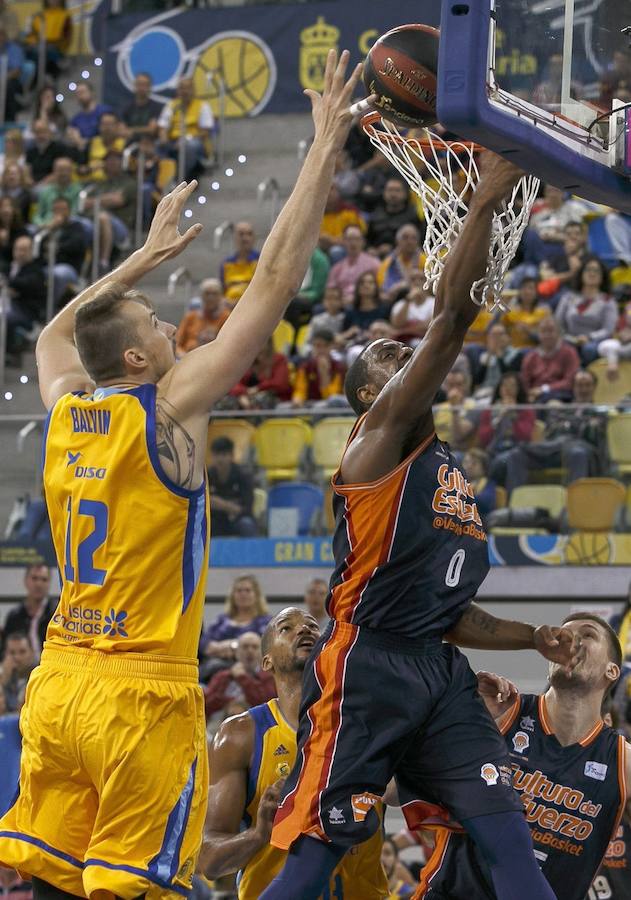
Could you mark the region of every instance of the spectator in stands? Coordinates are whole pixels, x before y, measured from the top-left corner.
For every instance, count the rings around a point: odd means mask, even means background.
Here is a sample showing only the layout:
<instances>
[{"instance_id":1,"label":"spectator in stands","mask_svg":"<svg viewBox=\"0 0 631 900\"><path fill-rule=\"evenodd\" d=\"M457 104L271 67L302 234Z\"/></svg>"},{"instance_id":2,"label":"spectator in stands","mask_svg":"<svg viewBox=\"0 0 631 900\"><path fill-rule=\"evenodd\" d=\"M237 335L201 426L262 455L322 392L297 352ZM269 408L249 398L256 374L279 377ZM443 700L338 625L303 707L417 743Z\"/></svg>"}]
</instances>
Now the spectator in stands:
<instances>
[{"instance_id":1,"label":"spectator in stands","mask_svg":"<svg viewBox=\"0 0 631 900\"><path fill-rule=\"evenodd\" d=\"M24 634L28 639L32 647L35 659L39 660L48 625L55 609L56 602L49 600L50 582L50 569L44 564L35 563L28 566L25 571L24 576L25 596L19 605L11 609L6 618L4 628L4 636L5 642L13 633Z\"/></svg>"},{"instance_id":2,"label":"spectator in stands","mask_svg":"<svg viewBox=\"0 0 631 900\"><path fill-rule=\"evenodd\" d=\"M7 318L7 364L18 365L22 362L20 355L27 345L25 335L31 332L35 323L43 320L46 300L46 280L43 266L40 260L33 257L33 242L31 236L25 235L16 239L13 246L13 256L8 275L8 288L10 300L10 307Z\"/></svg>"},{"instance_id":3,"label":"spectator in stands","mask_svg":"<svg viewBox=\"0 0 631 900\"><path fill-rule=\"evenodd\" d=\"M214 118L209 104L195 97L193 78L186 77L179 80L176 92L176 97L164 106L158 119L159 138L171 157L178 160L180 136L184 135L184 178L188 181L203 170L202 162L205 157L211 154L211 138L214 127Z\"/></svg>"},{"instance_id":4,"label":"spectator in stands","mask_svg":"<svg viewBox=\"0 0 631 900\"><path fill-rule=\"evenodd\" d=\"M620 360L627 361L631 360L631 302L627 302L623 313L619 318L614 336L599 343L598 348L599 356L606 358L608 363L607 376L612 381L619 379L619 366Z\"/></svg>"},{"instance_id":5,"label":"spectator in stands","mask_svg":"<svg viewBox=\"0 0 631 900\"><path fill-rule=\"evenodd\" d=\"M282 354L274 351L273 340L270 338L265 347L259 352L251 368L244 375L240 381L230 392L231 397L236 398L239 407L243 409L268 409L273 408L280 402L290 401L292 392L289 365L286 357Z\"/></svg>"},{"instance_id":6,"label":"spectator in stands","mask_svg":"<svg viewBox=\"0 0 631 900\"><path fill-rule=\"evenodd\" d=\"M18 39L20 31L19 21L16 13L8 4L7 0L0 0L0 23L4 26L9 40L14 41Z\"/></svg>"},{"instance_id":7,"label":"spectator in stands","mask_svg":"<svg viewBox=\"0 0 631 900\"><path fill-rule=\"evenodd\" d=\"M307 582L303 598L303 603L308 613L316 619L321 632L325 632L324 631L329 622L329 617L326 611L326 602L329 592L327 579L316 577Z\"/></svg>"},{"instance_id":8,"label":"spectator in stands","mask_svg":"<svg viewBox=\"0 0 631 900\"><path fill-rule=\"evenodd\" d=\"M531 440L535 423L535 413L530 407L516 408L525 404L527 399L518 373L513 371L506 371L501 377L494 393L492 407L481 412L478 433L478 443L491 455L492 461L490 472L494 482L504 485L506 481L506 468L508 455L515 446Z\"/></svg>"},{"instance_id":9,"label":"spectator in stands","mask_svg":"<svg viewBox=\"0 0 631 900\"><path fill-rule=\"evenodd\" d=\"M417 886L406 867L399 861L399 849L395 843L393 835L388 834L384 837L381 849L381 864L388 880L388 897L411 897ZM402 873L406 875L406 881L401 877Z\"/></svg>"},{"instance_id":10,"label":"spectator in stands","mask_svg":"<svg viewBox=\"0 0 631 900\"><path fill-rule=\"evenodd\" d=\"M122 154L116 150L109 150L103 160L103 179L96 181L92 196L87 198L85 208L89 214L93 209L94 197L99 196L101 212L101 238L100 261L101 267L105 272L110 268L113 248L121 249L130 242L130 236L134 230L136 214L136 180L122 169Z\"/></svg>"},{"instance_id":11,"label":"spectator in stands","mask_svg":"<svg viewBox=\"0 0 631 900\"><path fill-rule=\"evenodd\" d=\"M4 135L4 151L0 156L0 173L4 172L5 167L12 163L16 163L22 167L26 166L26 160L24 139L21 130L17 129L8 129Z\"/></svg>"},{"instance_id":12,"label":"spectator in stands","mask_svg":"<svg viewBox=\"0 0 631 900\"><path fill-rule=\"evenodd\" d=\"M578 271L574 283L574 291L566 293L560 301L555 314L564 338L576 346L585 366L598 357L598 343L612 336L615 329L618 316L616 303L609 294L609 278L608 271L598 257L589 256Z\"/></svg>"},{"instance_id":13,"label":"spectator in stands","mask_svg":"<svg viewBox=\"0 0 631 900\"><path fill-rule=\"evenodd\" d=\"M353 300L356 282L360 276L366 272L376 273L379 267L378 259L364 251L364 237L361 229L355 225L349 225L344 229L342 242L345 252L345 256L331 268L327 282L327 287L336 287L341 290L344 303L349 305Z\"/></svg>"},{"instance_id":14,"label":"spectator in stands","mask_svg":"<svg viewBox=\"0 0 631 900\"><path fill-rule=\"evenodd\" d=\"M112 150L121 154L125 146L125 140L120 133L120 123L116 115L112 112L106 111L101 114L98 127L98 134L91 138L87 150L87 162L85 170L86 177L91 181L103 180L106 176L105 167L105 158Z\"/></svg>"},{"instance_id":15,"label":"spectator in stands","mask_svg":"<svg viewBox=\"0 0 631 900\"><path fill-rule=\"evenodd\" d=\"M43 27L46 40L46 71L55 79L59 75L72 40L73 30L72 18L66 7L66 0L44 0L43 9L39 12L35 13L31 20L30 30L25 40L29 48L29 55L36 63L38 58L38 49L40 33Z\"/></svg>"},{"instance_id":16,"label":"spectator in stands","mask_svg":"<svg viewBox=\"0 0 631 900\"><path fill-rule=\"evenodd\" d=\"M14 242L20 237L28 234L21 215L14 202L10 197L1 197L0 202L0 272L6 274L9 270L13 256Z\"/></svg>"},{"instance_id":17,"label":"spectator in stands","mask_svg":"<svg viewBox=\"0 0 631 900\"><path fill-rule=\"evenodd\" d=\"M338 152L335 163L335 170L334 183L338 187L341 197L345 200L354 201L358 194L360 189L361 183L360 175L354 168L350 154L344 149Z\"/></svg>"},{"instance_id":18,"label":"spectator in stands","mask_svg":"<svg viewBox=\"0 0 631 900\"><path fill-rule=\"evenodd\" d=\"M220 271L220 277L226 301L232 306L236 304L249 284L254 274L260 253L255 247L255 234L253 226L249 222L241 221L234 226L234 254L224 259L221 264Z\"/></svg>"},{"instance_id":19,"label":"spectator in stands","mask_svg":"<svg viewBox=\"0 0 631 900\"><path fill-rule=\"evenodd\" d=\"M110 107L96 102L92 85L87 82L79 82L75 94L80 109L71 119L67 134L68 138L77 149L84 151L89 140L98 134L100 118L104 112L110 112Z\"/></svg>"},{"instance_id":20,"label":"spectator in stands","mask_svg":"<svg viewBox=\"0 0 631 900\"><path fill-rule=\"evenodd\" d=\"M365 339L368 328L376 320L389 320L389 308L381 300L377 280L374 272L366 272L357 280L352 306L346 309L340 338L345 342L361 343Z\"/></svg>"},{"instance_id":21,"label":"spectator in stands","mask_svg":"<svg viewBox=\"0 0 631 900\"><path fill-rule=\"evenodd\" d=\"M496 322L490 326L486 335L486 347L480 354L475 362L474 373L475 399L488 399L495 394L503 375L507 372L519 372L521 364L522 352L510 344L510 340L506 327L500 322Z\"/></svg>"},{"instance_id":22,"label":"spectator in stands","mask_svg":"<svg viewBox=\"0 0 631 900\"><path fill-rule=\"evenodd\" d=\"M74 180L75 165L70 158L63 156L56 159L53 164L52 179L39 191L37 207L32 222L39 227L46 226L51 221L53 204L59 197L68 200L72 216L78 213L79 197L82 187L80 183Z\"/></svg>"},{"instance_id":23,"label":"spectator in stands","mask_svg":"<svg viewBox=\"0 0 631 900\"><path fill-rule=\"evenodd\" d=\"M59 196L52 204L52 218L46 229L47 233L42 242L40 249L40 257L46 261L50 236L54 234L56 241L56 263L54 267L55 279L55 295L56 301L60 300L70 286L77 283L86 257L88 242L83 225L79 222L72 219L70 205L67 199Z\"/></svg>"},{"instance_id":24,"label":"spectator in stands","mask_svg":"<svg viewBox=\"0 0 631 900\"><path fill-rule=\"evenodd\" d=\"M589 254L588 243L588 229L586 224L582 222L570 221L563 227L563 242L561 251L556 255L550 258L549 265L554 272L560 286L574 279Z\"/></svg>"},{"instance_id":25,"label":"spectator in stands","mask_svg":"<svg viewBox=\"0 0 631 900\"><path fill-rule=\"evenodd\" d=\"M383 298L392 303L399 292L409 286L411 272L418 270L423 270L425 259L420 246L420 236L418 228L411 223L400 227L396 233L396 242L395 249L382 261L377 274L377 279Z\"/></svg>"},{"instance_id":26,"label":"spectator in stands","mask_svg":"<svg viewBox=\"0 0 631 900\"><path fill-rule=\"evenodd\" d=\"M261 667L261 637L256 632L246 632L239 637L237 642L236 661L230 668L223 669L215 673L204 690L206 715L210 716L225 709L229 703L241 703L245 709L265 703L276 695L274 678L271 672L263 671Z\"/></svg>"},{"instance_id":27,"label":"spectator in stands","mask_svg":"<svg viewBox=\"0 0 631 900\"><path fill-rule=\"evenodd\" d=\"M529 403L544 403L552 399L566 401L571 399L574 377L581 364L576 349L562 340L559 325L556 319L551 316L542 320L538 327L539 347L528 352L523 359L521 369L522 380Z\"/></svg>"},{"instance_id":28,"label":"spectator in stands","mask_svg":"<svg viewBox=\"0 0 631 900\"><path fill-rule=\"evenodd\" d=\"M140 135L137 148L132 150L130 158L130 171L136 179L139 159L142 153L144 160L143 195L143 227L148 228L152 220L154 211L162 195L160 184L168 179L163 175L162 166L163 161L159 155L156 140L149 134Z\"/></svg>"},{"instance_id":29,"label":"spectator in stands","mask_svg":"<svg viewBox=\"0 0 631 900\"><path fill-rule=\"evenodd\" d=\"M539 249L542 254L541 258L549 258L551 254L558 252L558 246L564 239L564 227L570 222L582 222L588 208L581 201L568 198L562 190L547 183L544 188L543 198L535 203L529 222L528 231L534 234L544 245Z\"/></svg>"},{"instance_id":30,"label":"spectator in stands","mask_svg":"<svg viewBox=\"0 0 631 900\"><path fill-rule=\"evenodd\" d=\"M329 254L330 259L334 264L344 256L343 236L347 227L352 225L358 228L362 234L366 232L366 225L358 209L343 200L336 185L332 184L327 199L321 229L319 243L321 249Z\"/></svg>"},{"instance_id":31,"label":"spectator in stands","mask_svg":"<svg viewBox=\"0 0 631 900\"><path fill-rule=\"evenodd\" d=\"M224 300L220 280L213 278L207 278L200 284L201 308L188 311L181 321L176 334L176 351L180 356L215 339L221 328L228 318L230 311Z\"/></svg>"},{"instance_id":32,"label":"spectator in stands","mask_svg":"<svg viewBox=\"0 0 631 900\"><path fill-rule=\"evenodd\" d=\"M472 448L463 455L463 468L474 492L477 508L483 520L497 507L497 486L493 480L489 478L489 454L484 450L477 448Z\"/></svg>"},{"instance_id":33,"label":"spectator in stands","mask_svg":"<svg viewBox=\"0 0 631 900\"><path fill-rule=\"evenodd\" d=\"M344 366L332 356L332 352L334 345L334 332L324 330L314 332L310 343L311 347L309 357L298 365L296 374L292 398L293 406L302 407L314 404L321 404L343 394Z\"/></svg>"},{"instance_id":34,"label":"spectator in stands","mask_svg":"<svg viewBox=\"0 0 631 900\"><path fill-rule=\"evenodd\" d=\"M501 320L507 330L510 343L515 348L531 348L537 345L537 329L541 321L551 315L549 305L539 302L537 280L533 277L526 277L521 280L517 296L506 313L502 315Z\"/></svg>"},{"instance_id":35,"label":"spectator in stands","mask_svg":"<svg viewBox=\"0 0 631 900\"><path fill-rule=\"evenodd\" d=\"M23 67L25 59L23 50L19 44L9 39L5 25L0 20L0 66L6 61L5 101L4 118L6 122L15 122L22 105L22 84L21 80Z\"/></svg>"},{"instance_id":36,"label":"spectator in stands","mask_svg":"<svg viewBox=\"0 0 631 900\"><path fill-rule=\"evenodd\" d=\"M527 483L529 470L561 467L567 470L568 481L597 474L606 459L606 429L607 411L593 407L594 391L598 380L590 370L577 370L573 378L572 402L583 406L570 410L552 407L545 414L545 432L543 440L532 444L522 444L511 451L506 460L506 487L509 493L517 486Z\"/></svg>"},{"instance_id":37,"label":"spectator in stands","mask_svg":"<svg viewBox=\"0 0 631 900\"><path fill-rule=\"evenodd\" d=\"M435 429L439 439L448 443L453 451L462 451L468 448L477 429L479 418L474 400L470 397L471 385L471 378L465 370L453 370L448 373L443 386L443 390L447 400L437 405L434 416Z\"/></svg>"},{"instance_id":38,"label":"spectator in stands","mask_svg":"<svg viewBox=\"0 0 631 900\"><path fill-rule=\"evenodd\" d=\"M0 180L0 192L1 196L10 197L15 205L19 210L22 217L25 222L29 221L31 206L33 202L33 194L30 188L30 178L28 177L26 168L16 163L11 163L5 167Z\"/></svg>"},{"instance_id":39,"label":"spectator in stands","mask_svg":"<svg viewBox=\"0 0 631 900\"><path fill-rule=\"evenodd\" d=\"M0 677L0 683L5 697L7 713L18 713L24 701L24 694L29 677L36 664L35 656L28 635L22 632L15 631L6 637Z\"/></svg>"},{"instance_id":40,"label":"spectator in stands","mask_svg":"<svg viewBox=\"0 0 631 900\"><path fill-rule=\"evenodd\" d=\"M121 132L128 142L135 142L145 135L154 138L158 137L158 120L161 109L159 104L151 98L152 82L151 76L146 72L136 74L134 81L134 97L122 111L120 117L123 126Z\"/></svg>"},{"instance_id":41,"label":"spectator in stands","mask_svg":"<svg viewBox=\"0 0 631 900\"><path fill-rule=\"evenodd\" d=\"M219 614L203 632L200 645L203 656L211 658L211 665L204 668L212 670L229 667L236 660L237 638L247 632L254 632L261 636L270 619L267 604L258 581L253 575L244 575L235 579L229 596L226 601L224 613Z\"/></svg>"},{"instance_id":42,"label":"spectator in stands","mask_svg":"<svg viewBox=\"0 0 631 900\"><path fill-rule=\"evenodd\" d=\"M341 291L338 287L326 287L323 300L324 311L313 316L309 323L309 326L303 352L308 353L313 336L316 331L327 330L333 333L336 337L341 334L345 315Z\"/></svg>"},{"instance_id":43,"label":"spectator in stands","mask_svg":"<svg viewBox=\"0 0 631 900\"><path fill-rule=\"evenodd\" d=\"M284 319L290 323L297 332L303 325L308 324L312 316L312 312L322 299L326 288L327 280L330 269L330 263L327 255L317 246L313 252L307 272L299 292L289 305L284 314Z\"/></svg>"},{"instance_id":44,"label":"spectator in stands","mask_svg":"<svg viewBox=\"0 0 631 900\"><path fill-rule=\"evenodd\" d=\"M409 276L409 286L403 289L402 297L394 303L390 317L390 322L397 333L398 339L406 342L411 346L416 346L425 334L432 319L435 299L424 287L425 279L424 273L419 270L413 270Z\"/></svg>"},{"instance_id":45,"label":"spectator in stands","mask_svg":"<svg viewBox=\"0 0 631 900\"><path fill-rule=\"evenodd\" d=\"M220 436L213 440L211 447L211 465L208 470L210 490L212 496L211 513L211 533L217 536L230 536L251 537L256 535L256 525L253 515L253 482L249 473L234 460L234 442L228 436Z\"/></svg>"},{"instance_id":46,"label":"spectator in stands","mask_svg":"<svg viewBox=\"0 0 631 900\"><path fill-rule=\"evenodd\" d=\"M367 245L375 249L379 257L383 258L394 250L398 230L405 225L413 225L420 232L421 225L414 207L410 204L409 189L407 185L397 177L389 177L385 184L381 201L371 214L367 234Z\"/></svg>"},{"instance_id":47,"label":"spectator in stands","mask_svg":"<svg viewBox=\"0 0 631 900\"><path fill-rule=\"evenodd\" d=\"M70 149L60 141L54 140L49 123L44 120L34 121L33 130L33 141L26 151L26 161L29 167L34 182L38 185L45 185L51 178L55 160L61 157L67 157Z\"/></svg>"},{"instance_id":48,"label":"spectator in stands","mask_svg":"<svg viewBox=\"0 0 631 900\"><path fill-rule=\"evenodd\" d=\"M44 84L40 89L37 95L34 116L35 121L43 121L47 123L52 133L55 138L62 139L66 131L68 125L68 121L60 103L56 100L56 93L54 87L49 84Z\"/></svg>"}]
</instances>

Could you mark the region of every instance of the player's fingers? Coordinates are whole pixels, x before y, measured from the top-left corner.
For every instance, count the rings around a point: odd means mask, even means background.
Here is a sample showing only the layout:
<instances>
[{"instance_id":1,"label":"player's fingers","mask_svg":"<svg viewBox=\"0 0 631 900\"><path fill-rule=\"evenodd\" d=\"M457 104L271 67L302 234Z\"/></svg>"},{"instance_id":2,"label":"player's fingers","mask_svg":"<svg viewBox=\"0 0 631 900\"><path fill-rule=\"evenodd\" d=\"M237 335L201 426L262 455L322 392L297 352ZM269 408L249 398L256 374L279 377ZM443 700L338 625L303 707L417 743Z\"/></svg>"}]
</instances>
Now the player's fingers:
<instances>
[{"instance_id":1,"label":"player's fingers","mask_svg":"<svg viewBox=\"0 0 631 900\"><path fill-rule=\"evenodd\" d=\"M323 93L326 94L330 91L337 62L337 55L336 50L332 49L328 52L326 61L323 81L324 87Z\"/></svg>"},{"instance_id":2,"label":"player's fingers","mask_svg":"<svg viewBox=\"0 0 631 900\"><path fill-rule=\"evenodd\" d=\"M311 89L305 89L303 92L311 101L312 110L315 109L316 105L321 98L321 95L317 92Z\"/></svg>"},{"instance_id":3,"label":"player's fingers","mask_svg":"<svg viewBox=\"0 0 631 900\"><path fill-rule=\"evenodd\" d=\"M354 69L344 87L343 96L350 99L354 92L361 78L363 70L363 63L359 63ZM367 98L367 102L372 102L376 99L376 95L371 95L371 97Z\"/></svg>"},{"instance_id":4,"label":"player's fingers","mask_svg":"<svg viewBox=\"0 0 631 900\"><path fill-rule=\"evenodd\" d=\"M201 223L197 223L188 228L186 232L181 236L180 241L180 246L183 248L196 239L203 229L203 225Z\"/></svg>"},{"instance_id":5,"label":"player's fingers","mask_svg":"<svg viewBox=\"0 0 631 900\"><path fill-rule=\"evenodd\" d=\"M198 185L197 179L193 179L190 183L182 182L183 186L178 186L177 193L175 198L179 207L181 207L196 189Z\"/></svg>"},{"instance_id":6,"label":"player's fingers","mask_svg":"<svg viewBox=\"0 0 631 900\"><path fill-rule=\"evenodd\" d=\"M350 52L346 49L344 49L339 58L333 77L333 86L337 91L341 91L344 85L346 73L350 56Z\"/></svg>"}]
</instances>

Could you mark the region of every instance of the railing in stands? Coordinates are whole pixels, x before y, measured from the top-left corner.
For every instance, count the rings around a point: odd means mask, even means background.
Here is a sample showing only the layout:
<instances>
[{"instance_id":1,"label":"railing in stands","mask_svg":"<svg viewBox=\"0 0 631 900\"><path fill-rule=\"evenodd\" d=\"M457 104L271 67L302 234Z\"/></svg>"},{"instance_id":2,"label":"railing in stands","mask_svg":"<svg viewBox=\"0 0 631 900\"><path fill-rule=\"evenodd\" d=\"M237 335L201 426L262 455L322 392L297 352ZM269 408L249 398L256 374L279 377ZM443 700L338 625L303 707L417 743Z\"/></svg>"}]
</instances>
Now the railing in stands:
<instances>
[{"instance_id":1,"label":"railing in stands","mask_svg":"<svg viewBox=\"0 0 631 900\"><path fill-rule=\"evenodd\" d=\"M213 247L215 250L219 250L226 234L232 234L234 227L234 223L229 220L225 220L215 227L213 234Z\"/></svg>"},{"instance_id":2,"label":"railing in stands","mask_svg":"<svg viewBox=\"0 0 631 900\"><path fill-rule=\"evenodd\" d=\"M135 142L126 147L123 152L123 167L125 171L129 171L131 167L131 160L134 154L136 154L136 210L134 230L134 247L137 249L141 246L143 233L143 210L145 165L146 159L144 152L140 147L139 143Z\"/></svg>"},{"instance_id":3,"label":"railing in stands","mask_svg":"<svg viewBox=\"0 0 631 900\"><path fill-rule=\"evenodd\" d=\"M193 282L193 278L189 270L183 266L179 266L174 272L169 275L167 282L167 290L168 296L175 297L177 293L178 288L182 286L185 300Z\"/></svg>"},{"instance_id":4,"label":"railing in stands","mask_svg":"<svg viewBox=\"0 0 631 900\"><path fill-rule=\"evenodd\" d=\"M280 187L276 178L272 177L268 178L260 182L257 189L257 200L259 207L262 207L267 197L271 200L270 208L270 229L272 228L278 214L280 202Z\"/></svg>"}]
</instances>

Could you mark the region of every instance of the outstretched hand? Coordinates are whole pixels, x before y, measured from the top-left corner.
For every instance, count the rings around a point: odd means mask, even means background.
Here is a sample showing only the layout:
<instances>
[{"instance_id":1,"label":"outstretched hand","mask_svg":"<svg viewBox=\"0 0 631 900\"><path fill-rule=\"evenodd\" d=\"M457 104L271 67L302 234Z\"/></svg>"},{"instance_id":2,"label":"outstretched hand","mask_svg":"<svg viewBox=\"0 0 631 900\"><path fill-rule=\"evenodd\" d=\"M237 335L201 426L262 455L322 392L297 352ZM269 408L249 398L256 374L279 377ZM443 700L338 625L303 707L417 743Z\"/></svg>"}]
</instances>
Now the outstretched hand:
<instances>
[{"instance_id":1,"label":"outstretched hand","mask_svg":"<svg viewBox=\"0 0 631 900\"><path fill-rule=\"evenodd\" d=\"M331 142L335 149L340 150L344 147L353 119L350 108L353 94L360 80L362 69L361 63L356 66L348 80L346 80L346 72L350 55L348 50L344 50L339 58L335 50L330 50L327 57L324 75L324 85L322 94L310 89L304 91L311 101L313 118L315 127L316 139L323 139Z\"/></svg>"},{"instance_id":2,"label":"outstretched hand","mask_svg":"<svg viewBox=\"0 0 631 900\"><path fill-rule=\"evenodd\" d=\"M581 645L580 636L570 628L541 625L534 631L534 646L537 651L548 660L563 666L568 674L572 672L580 660L581 656Z\"/></svg>"},{"instance_id":3,"label":"outstretched hand","mask_svg":"<svg viewBox=\"0 0 631 900\"><path fill-rule=\"evenodd\" d=\"M198 224L193 225L181 234L178 227L181 214L184 206L193 192L197 187L198 181L194 180L188 183L183 182L162 198L157 206L143 250L154 258L156 265L181 253L202 231L204 225Z\"/></svg>"},{"instance_id":4,"label":"outstretched hand","mask_svg":"<svg viewBox=\"0 0 631 900\"><path fill-rule=\"evenodd\" d=\"M488 192L490 196L498 202L510 197L513 189L525 173L518 167L507 159L486 149L481 155L480 164L481 178L476 192Z\"/></svg>"}]
</instances>

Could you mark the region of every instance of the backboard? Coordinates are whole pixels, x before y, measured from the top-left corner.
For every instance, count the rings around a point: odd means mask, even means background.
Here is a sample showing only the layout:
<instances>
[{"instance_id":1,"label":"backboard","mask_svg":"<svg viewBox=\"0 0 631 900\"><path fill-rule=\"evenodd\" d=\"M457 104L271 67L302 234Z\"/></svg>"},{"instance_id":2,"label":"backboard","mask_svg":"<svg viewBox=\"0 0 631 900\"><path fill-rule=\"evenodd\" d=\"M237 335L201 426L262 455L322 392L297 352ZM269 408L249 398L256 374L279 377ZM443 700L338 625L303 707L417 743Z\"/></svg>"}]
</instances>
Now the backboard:
<instances>
[{"instance_id":1,"label":"backboard","mask_svg":"<svg viewBox=\"0 0 631 900\"><path fill-rule=\"evenodd\" d=\"M589 200L609 205L631 214L631 108L623 108L631 102L631 33L622 33L631 23L631 4L625 0L442 0L437 104L439 121L450 131L512 157L517 164L546 181Z\"/></svg>"}]
</instances>

